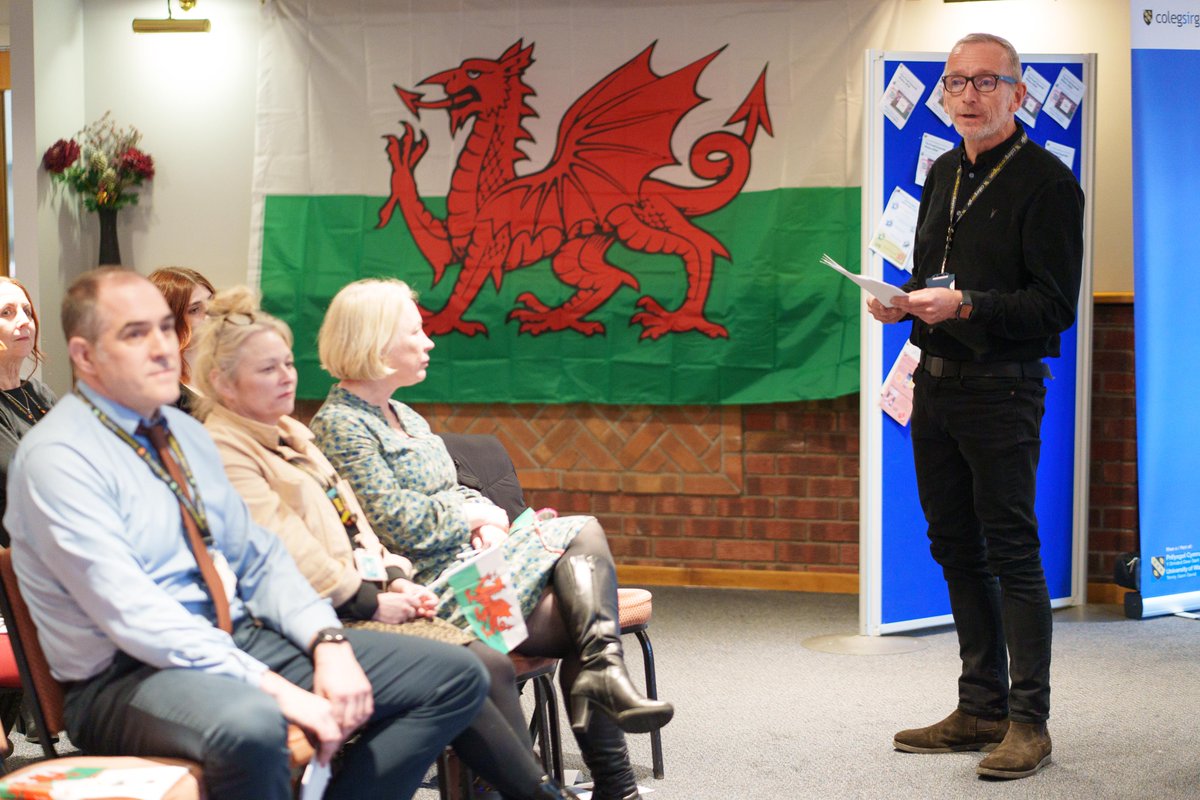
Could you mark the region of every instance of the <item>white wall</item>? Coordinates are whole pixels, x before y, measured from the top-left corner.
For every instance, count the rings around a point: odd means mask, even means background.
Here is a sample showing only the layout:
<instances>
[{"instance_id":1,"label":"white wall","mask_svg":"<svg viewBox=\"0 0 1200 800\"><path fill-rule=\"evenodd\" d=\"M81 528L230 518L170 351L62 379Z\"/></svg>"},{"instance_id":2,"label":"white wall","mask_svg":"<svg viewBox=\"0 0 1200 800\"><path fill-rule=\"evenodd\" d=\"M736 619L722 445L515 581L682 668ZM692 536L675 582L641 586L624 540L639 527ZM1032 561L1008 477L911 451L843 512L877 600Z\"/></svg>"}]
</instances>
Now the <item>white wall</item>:
<instances>
[{"instance_id":1,"label":"white wall","mask_svg":"<svg viewBox=\"0 0 1200 800\"><path fill-rule=\"evenodd\" d=\"M63 288L75 275L97 265L99 221L37 167L42 153L57 139L68 137L109 110L120 125L134 124L143 134L142 147L155 158L157 177L141 189L142 204L124 209L118 218L122 263L145 274L162 265L179 264L198 268L220 286L245 281L249 235L249 195L253 143L259 2L255 0L202 0L190 14L210 18L211 34L134 34L130 26L134 17L163 17L166 4L153 0L10 0L14 85L14 185L16 274L30 285L45 318L43 344L49 358L44 377L57 392L69 386L68 360L57 329L56 311Z\"/></svg>"},{"instance_id":2,"label":"white wall","mask_svg":"<svg viewBox=\"0 0 1200 800\"><path fill-rule=\"evenodd\" d=\"M136 126L143 134L142 147L155 159L156 177L142 188L142 204L121 211L119 228L123 264L146 274L160 266L173 264L195 267L221 286L243 281L248 257L251 166L253 150L259 3L255 0L203 0L187 15L175 9L176 16L202 16L212 20L209 34L134 34L130 28L133 17L163 17L165 6L160 0L89 0L83 4L85 117L92 121L110 110L119 124ZM70 132L38 131L47 144ZM93 214L84 223L97 228Z\"/></svg>"},{"instance_id":3,"label":"white wall","mask_svg":"<svg viewBox=\"0 0 1200 800\"><path fill-rule=\"evenodd\" d=\"M191 13L212 19L211 34L136 35L130 29L134 16L162 17L164 4L157 0L10 0L15 90L16 154L17 271L26 278L35 263L41 280L39 308L54 310L66 279L95 264L98 236L95 216L77 211L73 199L56 194L44 172L30 170L47 146L110 109L121 124L134 124L144 133L143 146L154 158L159 173L144 193L144 204L121 212L120 241L124 263L146 273L166 263L197 267L220 286L245 281L249 242L249 197L253 149L259 0L201 0ZM1098 89L1091 95L1097 104L1097 186L1090 201L1096 210L1095 291L1132 290L1131 187L1128 9L1127 0L1005 0L947 4L940 0L904 0L894 28L874 47L896 50L945 50L967 31L984 30L1007 36L1020 49L1045 53L1098 52ZM55 336L49 335L51 366L47 374L56 389L66 388L65 358ZM36 85L20 72L25 62L36 70ZM21 45L28 40L36 43L36 58ZM21 90L32 86L37 104ZM29 241L30 224L37 230L36 242Z\"/></svg>"},{"instance_id":4,"label":"white wall","mask_svg":"<svg viewBox=\"0 0 1200 800\"><path fill-rule=\"evenodd\" d=\"M72 217L53 212L44 188L48 180L40 167L41 154L58 136L43 142L43 131L77 130L84 122L83 57L83 30L80 0L56 0L52 2L13 0L10 4L10 27L12 32L13 128L14 259L16 276L25 282L48 323L43 324L42 346L49 357L45 377L58 392L66 388L69 376L65 346L57 332L56 311L63 287L79 272L81 238Z\"/></svg>"}]
</instances>

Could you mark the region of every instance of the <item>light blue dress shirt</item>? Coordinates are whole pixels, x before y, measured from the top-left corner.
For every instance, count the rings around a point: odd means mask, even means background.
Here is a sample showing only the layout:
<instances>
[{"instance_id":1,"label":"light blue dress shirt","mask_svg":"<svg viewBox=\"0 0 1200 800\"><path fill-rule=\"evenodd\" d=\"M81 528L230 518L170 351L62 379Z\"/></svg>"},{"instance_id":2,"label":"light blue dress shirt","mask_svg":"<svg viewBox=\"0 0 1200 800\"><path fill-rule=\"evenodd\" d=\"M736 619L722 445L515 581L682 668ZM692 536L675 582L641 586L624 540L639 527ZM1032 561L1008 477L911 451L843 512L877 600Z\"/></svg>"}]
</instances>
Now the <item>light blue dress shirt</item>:
<instances>
[{"instance_id":1,"label":"light blue dress shirt","mask_svg":"<svg viewBox=\"0 0 1200 800\"><path fill-rule=\"evenodd\" d=\"M22 439L9 472L8 506L4 521L11 535L14 566L54 677L64 682L90 678L107 667L118 650L156 668L190 668L258 684L267 666L238 649L231 636L215 626L213 606L186 538L178 499L133 449L100 422L81 398L71 393ZM190 466L208 518L214 547L225 557L237 579L237 594L230 606L234 622L250 614L305 649L321 628L340 626L333 608L313 591L278 538L253 522L243 501L230 484L215 446L203 426L182 412L165 406L162 411ZM80 382L79 390L131 436L141 420L136 412L113 403Z\"/></svg>"}]
</instances>

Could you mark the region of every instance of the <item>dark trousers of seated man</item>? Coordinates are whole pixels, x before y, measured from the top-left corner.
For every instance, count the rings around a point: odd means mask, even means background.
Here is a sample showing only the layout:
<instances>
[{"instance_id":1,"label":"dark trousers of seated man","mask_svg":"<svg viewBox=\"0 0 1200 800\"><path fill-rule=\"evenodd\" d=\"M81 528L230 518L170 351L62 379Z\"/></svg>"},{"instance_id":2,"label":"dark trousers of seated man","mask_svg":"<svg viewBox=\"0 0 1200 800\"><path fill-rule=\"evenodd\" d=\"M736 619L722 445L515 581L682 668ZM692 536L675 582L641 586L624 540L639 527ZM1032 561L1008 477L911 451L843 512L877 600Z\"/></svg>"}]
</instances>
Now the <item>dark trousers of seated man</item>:
<instances>
[{"instance_id":1,"label":"dark trousers of seated man","mask_svg":"<svg viewBox=\"0 0 1200 800\"><path fill-rule=\"evenodd\" d=\"M273 697L239 680L182 668L158 670L119 653L113 664L97 676L72 687L66 697L65 716L71 740L87 753L175 757L196 761L203 767L208 796L222 800L285 800L291 796L285 722ZM415 792L429 766L450 740L471 722L488 689L488 676L478 660L465 649L422 639L368 631L348 630L344 632L373 688L374 714L345 752L325 798L410 798ZM235 627L234 638L239 648L298 686L311 691L313 672L310 656L277 633L244 620Z\"/></svg>"},{"instance_id":2,"label":"dark trousers of seated man","mask_svg":"<svg viewBox=\"0 0 1200 800\"><path fill-rule=\"evenodd\" d=\"M959 710L986 719L1010 718L1023 723L1045 722L1049 715L1052 622L1049 597L1040 556L1040 544L1034 506L1045 391L1041 378L935 377L918 370L915 379L912 437L919 496L926 517L933 558L943 569L959 641L963 668L959 683Z\"/></svg>"}]
</instances>

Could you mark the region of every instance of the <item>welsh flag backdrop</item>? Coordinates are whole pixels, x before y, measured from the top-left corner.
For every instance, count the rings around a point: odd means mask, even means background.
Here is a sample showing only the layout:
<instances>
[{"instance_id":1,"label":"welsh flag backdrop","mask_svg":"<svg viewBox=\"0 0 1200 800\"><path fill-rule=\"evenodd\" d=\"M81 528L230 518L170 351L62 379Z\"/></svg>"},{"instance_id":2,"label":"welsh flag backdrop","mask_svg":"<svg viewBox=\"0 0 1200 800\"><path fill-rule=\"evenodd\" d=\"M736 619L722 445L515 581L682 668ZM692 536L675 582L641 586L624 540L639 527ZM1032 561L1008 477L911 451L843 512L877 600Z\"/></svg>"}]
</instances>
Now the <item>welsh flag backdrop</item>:
<instances>
[{"instance_id":1,"label":"welsh flag backdrop","mask_svg":"<svg viewBox=\"0 0 1200 800\"><path fill-rule=\"evenodd\" d=\"M903 0L788 0L784 2L533 2L346 0L270 0L264 6L259 62L253 253L265 306L294 328L301 397L323 397L331 380L318 365L314 338L329 300L343 284L362 277L397 276L416 288L435 347L427 381L404 392L411 401L726 404L805 400L843 395L858 390L859 291L817 262L824 252L855 271L859 262L862 52L881 38Z\"/></svg>"}]
</instances>

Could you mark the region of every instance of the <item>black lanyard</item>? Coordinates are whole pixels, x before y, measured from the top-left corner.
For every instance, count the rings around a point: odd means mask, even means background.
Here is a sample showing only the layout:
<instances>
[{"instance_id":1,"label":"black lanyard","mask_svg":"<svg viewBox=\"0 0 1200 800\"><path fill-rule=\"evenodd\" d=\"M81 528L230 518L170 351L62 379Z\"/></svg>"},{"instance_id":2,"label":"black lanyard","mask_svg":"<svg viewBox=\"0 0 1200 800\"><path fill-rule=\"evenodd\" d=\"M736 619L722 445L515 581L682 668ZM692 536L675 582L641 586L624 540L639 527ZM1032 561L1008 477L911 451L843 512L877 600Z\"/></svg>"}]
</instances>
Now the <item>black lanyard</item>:
<instances>
[{"instance_id":1,"label":"black lanyard","mask_svg":"<svg viewBox=\"0 0 1200 800\"><path fill-rule=\"evenodd\" d=\"M206 545L211 545L212 538L198 489L186 458L176 439L168 427L167 432L168 444L182 471L191 493L190 496L169 474L159 460L151 456L149 450L118 425L81 392L76 393L83 400L97 419L126 444L144 461L158 479L163 481L176 496L183 509L192 517Z\"/></svg>"},{"instance_id":2,"label":"black lanyard","mask_svg":"<svg viewBox=\"0 0 1200 800\"><path fill-rule=\"evenodd\" d=\"M956 208L963 169L961 159L958 166L949 209L949 221L942 264L940 274L946 274L948 259L951 251L954 234L958 223L980 195L1028 140L1027 134L1022 130L1020 137L993 168L971 195L961 210L956 213Z\"/></svg>"}]
</instances>

